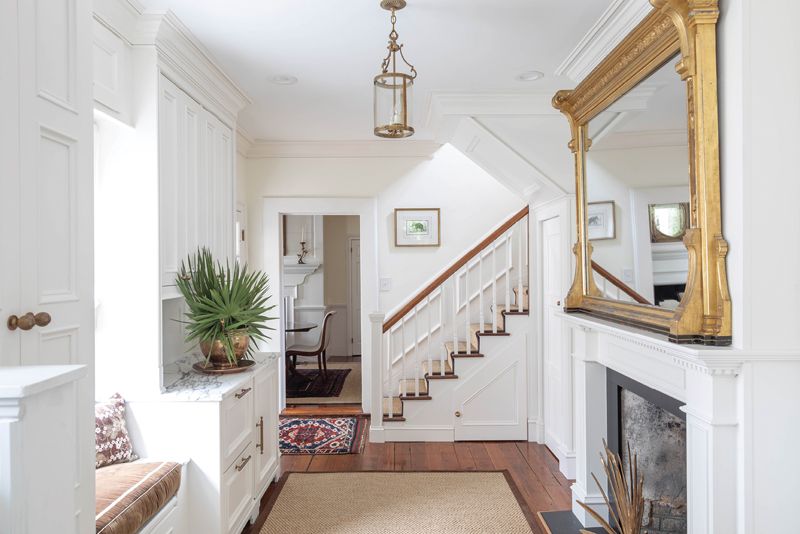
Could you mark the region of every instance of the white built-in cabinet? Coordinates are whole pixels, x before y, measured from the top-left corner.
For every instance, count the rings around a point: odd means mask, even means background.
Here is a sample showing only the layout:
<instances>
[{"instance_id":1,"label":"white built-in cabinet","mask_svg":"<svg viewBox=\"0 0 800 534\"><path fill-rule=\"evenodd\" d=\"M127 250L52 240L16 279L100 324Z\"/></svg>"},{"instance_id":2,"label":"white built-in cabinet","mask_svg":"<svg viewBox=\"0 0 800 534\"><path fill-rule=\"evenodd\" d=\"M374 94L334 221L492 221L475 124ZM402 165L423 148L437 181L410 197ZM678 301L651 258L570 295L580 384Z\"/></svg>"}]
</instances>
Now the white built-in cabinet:
<instances>
[{"instance_id":1,"label":"white built-in cabinet","mask_svg":"<svg viewBox=\"0 0 800 534\"><path fill-rule=\"evenodd\" d=\"M166 298L178 297L175 278L182 261L199 247L208 247L216 259L224 262L232 259L234 206L233 199L234 180L233 176L234 150L232 129L223 123L162 74L159 78L158 122L159 126L160 246L162 295Z\"/></svg>"},{"instance_id":2,"label":"white built-in cabinet","mask_svg":"<svg viewBox=\"0 0 800 534\"><path fill-rule=\"evenodd\" d=\"M258 363L253 372L226 376L205 388L200 395L192 386L193 380L178 380L170 392L158 399L129 402L128 422L135 443L142 444L139 454L161 457L191 457L188 469L189 532L193 534L239 534L247 522L257 517L261 499L270 483L279 476L278 426L277 390L278 386L278 357L272 355L257 355Z\"/></svg>"}]
</instances>

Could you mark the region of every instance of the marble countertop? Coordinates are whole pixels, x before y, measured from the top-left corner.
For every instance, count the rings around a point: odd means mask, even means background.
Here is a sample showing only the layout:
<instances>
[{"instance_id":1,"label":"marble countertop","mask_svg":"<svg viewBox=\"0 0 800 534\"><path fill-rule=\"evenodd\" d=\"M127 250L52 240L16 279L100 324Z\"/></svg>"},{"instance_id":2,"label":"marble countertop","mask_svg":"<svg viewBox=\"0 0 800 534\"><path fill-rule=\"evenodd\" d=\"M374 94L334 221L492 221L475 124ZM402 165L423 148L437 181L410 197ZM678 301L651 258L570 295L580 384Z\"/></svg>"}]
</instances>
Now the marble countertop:
<instances>
[{"instance_id":1,"label":"marble countertop","mask_svg":"<svg viewBox=\"0 0 800 534\"><path fill-rule=\"evenodd\" d=\"M203 360L203 356L191 354L184 356L164 368L162 400L173 401L219 401L228 393L253 376L260 368L277 362L278 353L257 353L252 356L256 363L250 370L241 373L213 375L199 373L192 368L193 364Z\"/></svg>"}]
</instances>

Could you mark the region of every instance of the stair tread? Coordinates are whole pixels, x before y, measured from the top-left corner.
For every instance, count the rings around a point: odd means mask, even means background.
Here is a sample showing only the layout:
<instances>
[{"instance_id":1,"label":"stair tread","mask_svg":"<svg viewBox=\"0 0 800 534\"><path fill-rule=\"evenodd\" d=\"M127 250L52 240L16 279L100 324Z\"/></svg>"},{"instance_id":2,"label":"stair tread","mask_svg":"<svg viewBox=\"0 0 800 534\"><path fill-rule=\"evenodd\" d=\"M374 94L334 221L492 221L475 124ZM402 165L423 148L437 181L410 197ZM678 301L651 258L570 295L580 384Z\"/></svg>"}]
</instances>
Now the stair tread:
<instances>
[{"instance_id":1,"label":"stair tread","mask_svg":"<svg viewBox=\"0 0 800 534\"><path fill-rule=\"evenodd\" d=\"M419 383L419 397L428 396L428 382L423 378L421 379L401 379L399 391L403 392L403 384L405 384L406 395L402 395L399 397L417 397L416 393L417 391L415 383L417 380Z\"/></svg>"},{"instance_id":2,"label":"stair tread","mask_svg":"<svg viewBox=\"0 0 800 534\"><path fill-rule=\"evenodd\" d=\"M383 398L383 411L385 417L390 413L389 409L391 405L391 413L395 416L402 415L403 411L403 407L402 400L398 397L393 397L391 398Z\"/></svg>"},{"instance_id":3,"label":"stair tread","mask_svg":"<svg viewBox=\"0 0 800 534\"><path fill-rule=\"evenodd\" d=\"M474 337L478 334L485 335L509 335L508 333L501 329L500 325L498 324L497 334L494 333L491 322L484 324L484 329L482 332L480 329L480 325L481 324L477 323L470 325L470 329L473 337Z\"/></svg>"},{"instance_id":4,"label":"stair tread","mask_svg":"<svg viewBox=\"0 0 800 534\"><path fill-rule=\"evenodd\" d=\"M444 374L454 374L453 366L451 361L449 358L443 362L440 360L432 360L431 363L430 369L427 361L423 362L423 372L426 374L441 374L442 370L442 367L444 367Z\"/></svg>"},{"instance_id":5,"label":"stair tread","mask_svg":"<svg viewBox=\"0 0 800 534\"><path fill-rule=\"evenodd\" d=\"M455 352L462 354L466 354L466 342L462 341L458 341L458 350L456 351L452 350L454 346L452 341L445 342L445 350L449 355ZM474 342L470 344L472 354L473 353L478 353L478 348Z\"/></svg>"}]
</instances>

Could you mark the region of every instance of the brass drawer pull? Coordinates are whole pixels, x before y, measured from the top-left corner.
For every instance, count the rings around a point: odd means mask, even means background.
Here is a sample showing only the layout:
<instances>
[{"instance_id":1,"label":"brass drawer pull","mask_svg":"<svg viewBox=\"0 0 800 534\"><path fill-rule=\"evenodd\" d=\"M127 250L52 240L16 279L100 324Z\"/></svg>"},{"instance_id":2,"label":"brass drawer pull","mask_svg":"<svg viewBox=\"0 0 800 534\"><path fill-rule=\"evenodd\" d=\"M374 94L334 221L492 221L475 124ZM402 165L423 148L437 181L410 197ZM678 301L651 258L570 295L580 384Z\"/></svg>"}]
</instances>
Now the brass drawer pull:
<instances>
[{"instance_id":1,"label":"brass drawer pull","mask_svg":"<svg viewBox=\"0 0 800 534\"><path fill-rule=\"evenodd\" d=\"M239 399L243 398L246 394L252 390L252 388L247 387L249 388L244 388L240 390L240 392L235 394L235 396L238 400Z\"/></svg>"},{"instance_id":2,"label":"brass drawer pull","mask_svg":"<svg viewBox=\"0 0 800 534\"><path fill-rule=\"evenodd\" d=\"M250 460L252 456L253 455L250 455L245 458L244 458L240 464L235 466L235 469L240 472L241 472Z\"/></svg>"},{"instance_id":3,"label":"brass drawer pull","mask_svg":"<svg viewBox=\"0 0 800 534\"><path fill-rule=\"evenodd\" d=\"M259 443L255 446L260 450L260 454L263 455L264 453L264 423L263 416L261 416L258 423L256 423L256 427L259 428Z\"/></svg>"}]
</instances>

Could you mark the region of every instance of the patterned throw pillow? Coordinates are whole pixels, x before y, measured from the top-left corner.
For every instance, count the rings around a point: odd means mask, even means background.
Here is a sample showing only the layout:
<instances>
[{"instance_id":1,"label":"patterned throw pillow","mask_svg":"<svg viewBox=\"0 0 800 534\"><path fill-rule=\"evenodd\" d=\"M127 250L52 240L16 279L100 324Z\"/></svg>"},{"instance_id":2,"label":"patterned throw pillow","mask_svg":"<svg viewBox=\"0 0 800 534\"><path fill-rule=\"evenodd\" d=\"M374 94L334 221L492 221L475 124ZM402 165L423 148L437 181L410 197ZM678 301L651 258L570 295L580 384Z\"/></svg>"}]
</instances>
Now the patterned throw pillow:
<instances>
[{"instance_id":1,"label":"patterned throw pillow","mask_svg":"<svg viewBox=\"0 0 800 534\"><path fill-rule=\"evenodd\" d=\"M112 464L129 462L138 458L133 452L125 421L125 401L119 394L115 394L107 402L95 403L96 469Z\"/></svg>"}]
</instances>

